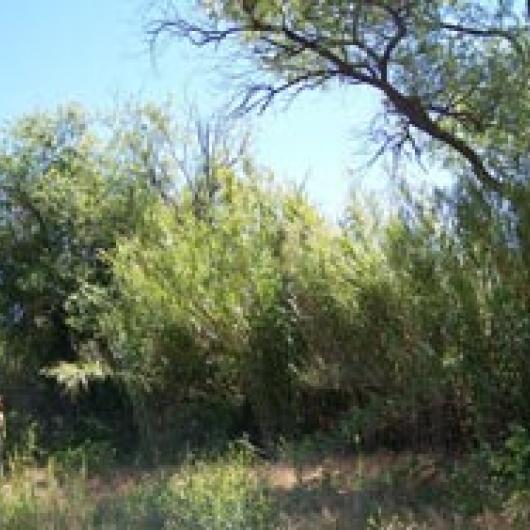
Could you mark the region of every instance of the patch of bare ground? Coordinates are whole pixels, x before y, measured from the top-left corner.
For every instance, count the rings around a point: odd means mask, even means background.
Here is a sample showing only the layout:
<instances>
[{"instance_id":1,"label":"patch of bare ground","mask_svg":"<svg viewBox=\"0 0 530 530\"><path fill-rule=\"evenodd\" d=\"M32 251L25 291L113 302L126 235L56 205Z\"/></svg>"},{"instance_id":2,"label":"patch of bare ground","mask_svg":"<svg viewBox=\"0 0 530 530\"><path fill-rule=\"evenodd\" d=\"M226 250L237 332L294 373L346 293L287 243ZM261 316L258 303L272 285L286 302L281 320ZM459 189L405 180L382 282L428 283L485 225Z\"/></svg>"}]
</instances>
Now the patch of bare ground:
<instances>
[{"instance_id":1,"label":"patch of bare ground","mask_svg":"<svg viewBox=\"0 0 530 530\"><path fill-rule=\"evenodd\" d=\"M290 530L317 530L321 529L348 530L362 529L387 530L501 530L513 528L503 516L487 511L473 517L466 517L454 511L443 502L443 492L447 477L438 465L440 458L434 455L395 454L383 452L371 455L345 456L331 456L318 461L296 463L284 461L263 465L259 471L261 478L266 481L276 498L282 514L282 528Z\"/></svg>"}]
</instances>

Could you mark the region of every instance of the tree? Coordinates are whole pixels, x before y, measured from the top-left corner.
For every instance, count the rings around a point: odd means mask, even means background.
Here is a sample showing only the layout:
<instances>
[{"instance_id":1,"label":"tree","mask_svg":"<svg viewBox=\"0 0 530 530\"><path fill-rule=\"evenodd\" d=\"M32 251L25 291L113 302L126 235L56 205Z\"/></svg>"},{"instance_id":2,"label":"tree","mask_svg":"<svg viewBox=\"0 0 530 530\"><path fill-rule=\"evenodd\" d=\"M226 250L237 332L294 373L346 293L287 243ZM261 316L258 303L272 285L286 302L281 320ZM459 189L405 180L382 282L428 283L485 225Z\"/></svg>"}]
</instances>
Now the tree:
<instances>
[{"instance_id":1,"label":"tree","mask_svg":"<svg viewBox=\"0 0 530 530\"><path fill-rule=\"evenodd\" d=\"M221 113L215 113L206 117L201 115L196 105L188 105L187 120L183 128L183 136L180 140L180 151L177 156L178 162L178 167L187 187L192 194L195 211L198 217L207 215L207 210L213 203L221 187L216 177L217 169L222 168L233 168L249 162L250 131L240 127L238 122L225 114Z\"/></svg>"},{"instance_id":2,"label":"tree","mask_svg":"<svg viewBox=\"0 0 530 530\"><path fill-rule=\"evenodd\" d=\"M398 155L404 153L420 155L434 142L444 148L444 161L450 161L456 155L465 161L479 187L513 199L521 177L528 173L528 139L526 131L530 122L529 81L530 76L529 37L523 14L518 14L512 1L485 2L478 0L321 0L196 0L193 9L179 9L171 1L152 22L147 30L154 42L161 34L184 38L197 46L218 46L236 40L238 55L242 49L259 68L246 82L238 107L239 111L264 110L278 97L326 86L334 82L352 86L365 85L377 90L384 100L381 126L373 130L379 142L379 154L389 150Z\"/></svg>"}]
</instances>

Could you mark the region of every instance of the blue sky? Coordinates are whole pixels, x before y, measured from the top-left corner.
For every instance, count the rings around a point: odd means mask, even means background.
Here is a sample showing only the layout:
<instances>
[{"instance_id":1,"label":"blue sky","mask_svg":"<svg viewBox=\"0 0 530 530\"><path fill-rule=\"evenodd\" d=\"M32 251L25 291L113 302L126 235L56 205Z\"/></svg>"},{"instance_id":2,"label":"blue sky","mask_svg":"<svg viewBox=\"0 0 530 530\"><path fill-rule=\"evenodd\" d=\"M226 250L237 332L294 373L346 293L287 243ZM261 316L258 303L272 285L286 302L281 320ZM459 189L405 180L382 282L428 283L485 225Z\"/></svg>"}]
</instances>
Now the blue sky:
<instances>
[{"instance_id":1,"label":"blue sky","mask_svg":"<svg viewBox=\"0 0 530 530\"><path fill-rule=\"evenodd\" d=\"M158 54L155 65L148 51L142 30L147 0L2 0L0 8L0 61L2 77L0 84L0 121L9 120L29 111L54 108L58 104L75 101L89 108L101 109L131 97L141 100L166 100L169 94L179 103L190 99L199 105L221 106L230 97L229 86L223 85L210 50L201 53L183 44L175 43ZM271 168L281 177L305 181L310 197L332 215L340 209L351 185L381 189L387 180L382 170L372 170L367 176L364 172L347 170L360 164L359 156L366 148L357 135L378 106L376 97L367 91L337 89L322 93L312 93L299 97L288 109L279 104L255 121L254 147L259 161Z\"/></svg>"}]
</instances>

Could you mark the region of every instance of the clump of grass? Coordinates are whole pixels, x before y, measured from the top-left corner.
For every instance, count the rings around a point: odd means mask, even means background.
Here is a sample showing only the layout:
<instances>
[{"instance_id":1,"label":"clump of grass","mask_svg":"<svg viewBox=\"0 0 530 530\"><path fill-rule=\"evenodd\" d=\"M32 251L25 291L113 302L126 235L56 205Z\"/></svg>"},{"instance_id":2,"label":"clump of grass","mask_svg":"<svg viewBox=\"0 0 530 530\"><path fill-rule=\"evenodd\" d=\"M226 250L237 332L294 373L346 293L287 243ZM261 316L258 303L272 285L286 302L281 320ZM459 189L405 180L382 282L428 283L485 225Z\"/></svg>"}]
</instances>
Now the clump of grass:
<instances>
[{"instance_id":1,"label":"clump of grass","mask_svg":"<svg viewBox=\"0 0 530 530\"><path fill-rule=\"evenodd\" d=\"M209 530L234 529L247 529L264 530L274 528L274 508L267 491L260 483L257 476L251 469L253 458L247 451L232 452L228 459L222 458L212 462L202 462L187 464L182 471L170 479L169 486L171 501L167 529L174 530L189 528Z\"/></svg>"},{"instance_id":2,"label":"clump of grass","mask_svg":"<svg viewBox=\"0 0 530 530\"><path fill-rule=\"evenodd\" d=\"M372 517L368 522L367 530L431 530L434 528L424 523L418 522L411 516L402 516L394 514L394 515L387 517Z\"/></svg>"},{"instance_id":3,"label":"clump of grass","mask_svg":"<svg viewBox=\"0 0 530 530\"><path fill-rule=\"evenodd\" d=\"M30 454L25 451L13 453L9 460L9 477L0 482L0 529L5 530L31 530L35 529L72 530L82 530L90 528L89 524L94 507L88 496L86 474L86 469L82 468L70 474L66 484L62 487L55 460L50 458L46 467L37 467Z\"/></svg>"}]
</instances>

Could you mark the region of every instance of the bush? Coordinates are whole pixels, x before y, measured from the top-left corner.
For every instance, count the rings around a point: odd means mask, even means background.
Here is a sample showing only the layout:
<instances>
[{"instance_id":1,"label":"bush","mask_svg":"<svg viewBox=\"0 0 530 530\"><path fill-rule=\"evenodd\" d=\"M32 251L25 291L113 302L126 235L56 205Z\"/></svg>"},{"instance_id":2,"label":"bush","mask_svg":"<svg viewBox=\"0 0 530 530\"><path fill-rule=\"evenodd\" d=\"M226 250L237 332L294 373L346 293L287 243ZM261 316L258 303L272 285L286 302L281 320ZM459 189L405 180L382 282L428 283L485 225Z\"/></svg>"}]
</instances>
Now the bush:
<instances>
[{"instance_id":1,"label":"bush","mask_svg":"<svg viewBox=\"0 0 530 530\"><path fill-rule=\"evenodd\" d=\"M258 484L258 480L249 467L249 454L238 452L227 460L225 458L209 463L195 463L187 466L169 481L170 501L168 519L165 528L169 530L193 529L216 530L232 529L237 530L253 529L262 530L274 528L274 513L272 503L265 490Z\"/></svg>"}]
</instances>

